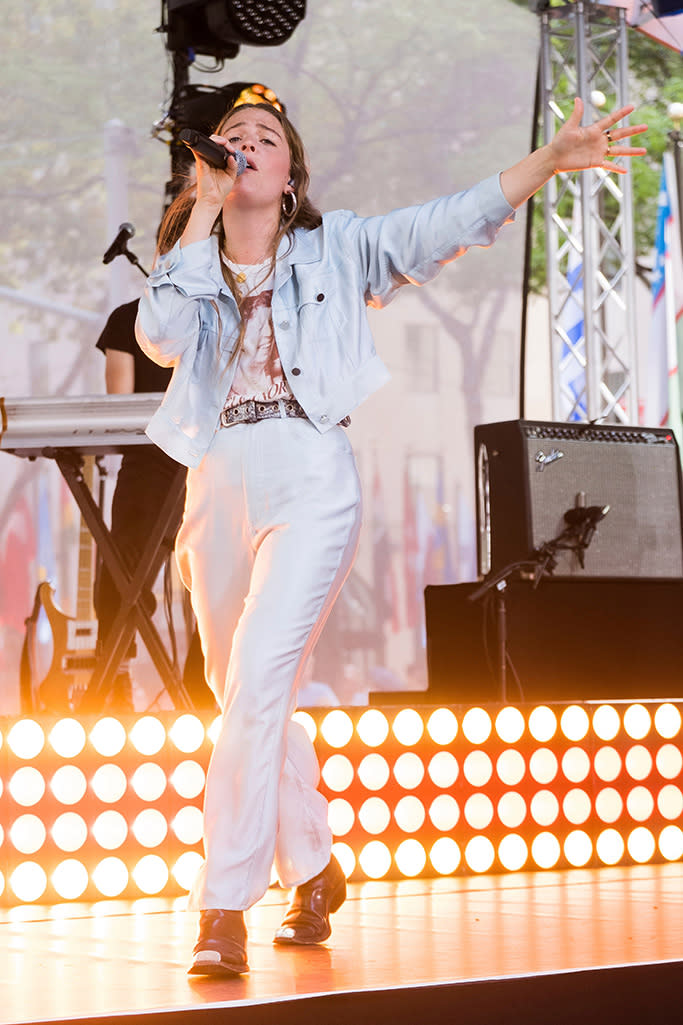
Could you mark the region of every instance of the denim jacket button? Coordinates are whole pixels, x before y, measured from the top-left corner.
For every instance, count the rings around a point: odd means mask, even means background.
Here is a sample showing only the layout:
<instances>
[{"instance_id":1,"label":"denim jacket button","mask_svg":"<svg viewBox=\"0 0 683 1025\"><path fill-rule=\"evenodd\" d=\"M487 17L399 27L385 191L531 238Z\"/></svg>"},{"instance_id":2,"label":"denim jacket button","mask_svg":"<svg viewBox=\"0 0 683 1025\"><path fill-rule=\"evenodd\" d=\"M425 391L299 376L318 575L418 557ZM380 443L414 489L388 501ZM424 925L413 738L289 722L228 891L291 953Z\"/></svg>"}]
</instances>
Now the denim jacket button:
<instances>
[{"instance_id":1,"label":"denim jacket button","mask_svg":"<svg viewBox=\"0 0 683 1025\"><path fill-rule=\"evenodd\" d=\"M324 301L325 297L324 293L320 292L316 297L317 302L321 302Z\"/></svg>"},{"instance_id":2,"label":"denim jacket button","mask_svg":"<svg viewBox=\"0 0 683 1025\"><path fill-rule=\"evenodd\" d=\"M300 368L296 367L293 367L291 372L293 376L298 376L302 373L301 372Z\"/></svg>"},{"instance_id":3,"label":"denim jacket button","mask_svg":"<svg viewBox=\"0 0 683 1025\"><path fill-rule=\"evenodd\" d=\"M323 414L319 417L320 423L324 423L328 422L329 418L327 414Z\"/></svg>"}]
</instances>

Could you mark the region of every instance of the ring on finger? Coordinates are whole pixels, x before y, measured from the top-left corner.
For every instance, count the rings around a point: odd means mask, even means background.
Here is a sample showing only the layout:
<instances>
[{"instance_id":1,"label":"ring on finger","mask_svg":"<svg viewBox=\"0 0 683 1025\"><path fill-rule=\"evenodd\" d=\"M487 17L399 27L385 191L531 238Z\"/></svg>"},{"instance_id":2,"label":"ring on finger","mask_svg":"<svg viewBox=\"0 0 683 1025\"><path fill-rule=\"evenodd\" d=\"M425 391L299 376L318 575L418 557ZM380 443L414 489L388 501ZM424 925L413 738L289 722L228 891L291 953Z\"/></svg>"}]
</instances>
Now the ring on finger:
<instances>
[{"instance_id":1,"label":"ring on finger","mask_svg":"<svg viewBox=\"0 0 683 1025\"><path fill-rule=\"evenodd\" d=\"M608 145L612 145L614 141L612 137L611 130L609 129L605 129L603 135L604 133L608 141Z\"/></svg>"}]
</instances>

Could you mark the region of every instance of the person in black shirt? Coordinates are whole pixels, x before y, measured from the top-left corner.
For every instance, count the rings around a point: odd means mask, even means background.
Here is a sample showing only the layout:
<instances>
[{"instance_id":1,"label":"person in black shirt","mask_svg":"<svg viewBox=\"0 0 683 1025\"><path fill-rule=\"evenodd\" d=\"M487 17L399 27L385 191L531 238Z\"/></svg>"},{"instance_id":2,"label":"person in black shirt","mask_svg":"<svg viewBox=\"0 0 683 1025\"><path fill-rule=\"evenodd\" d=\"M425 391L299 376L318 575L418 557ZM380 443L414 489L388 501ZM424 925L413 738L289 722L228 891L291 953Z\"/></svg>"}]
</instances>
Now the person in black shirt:
<instances>
[{"instance_id":1,"label":"person in black shirt","mask_svg":"<svg viewBox=\"0 0 683 1025\"><path fill-rule=\"evenodd\" d=\"M180 465L157 447L150 445L132 447L123 454L112 501L111 518L112 538L129 571L134 572L148 536ZM105 381L108 394L147 393L164 393L173 370L158 366L143 353L135 339L134 328L139 299L114 308L95 346L106 355ZM94 605L98 623L98 651L104 645L119 608L119 592L106 565L100 563L95 582ZM184 684L196 708L216 709L213 696L204 679L203 657L196 629L191 639L184 669ZM131 678L124 663L114 682L107 704L119 711L134 711ZM151 614L157 602L150 590L142 598ZM163 541L171 553L178 525L172 534ZM134 641L127 658L135 657Z\"/></svg>"}]
</instances>

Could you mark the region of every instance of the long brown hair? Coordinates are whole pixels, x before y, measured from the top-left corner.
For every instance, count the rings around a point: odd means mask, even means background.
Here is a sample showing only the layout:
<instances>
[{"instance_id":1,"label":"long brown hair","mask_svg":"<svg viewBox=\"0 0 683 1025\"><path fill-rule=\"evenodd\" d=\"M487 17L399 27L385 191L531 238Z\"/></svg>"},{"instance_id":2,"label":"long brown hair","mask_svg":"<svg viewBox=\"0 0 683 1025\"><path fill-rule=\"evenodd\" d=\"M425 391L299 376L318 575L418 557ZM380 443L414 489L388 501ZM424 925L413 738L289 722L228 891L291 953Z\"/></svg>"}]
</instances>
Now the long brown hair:
<instances>
[{"instance_id":1,"label":"long brown hair","mask_svg":"<svg viewBox=\"0 0 683 1025\"><path fill-rule=\"evenodd\" d=\"M240 104L239 109L254 109L266 111L279 122L283 129L290 153L290 172L296 204L294 209L289 215L282 209L279 227L273 242L273 258L285 233L291 236L296 228L311 230L318 227L322 222L321 214L307 196L310 179L303 142L297 131L284 113L267 103L253 104ZM191 183L181 191L165 213L159 229L157 248L160 255L168 252L182 235L195 201L195 185ZM225 237L221 210L213 228L213 233L219 236L220 247L224 249ZM224 115L213 134L220 135L226 123L237 108L232 107Z\"/></svg>"},{"instance_id":2,"label":"long brown hair","mask_svg":"<svg viewBox=\"0 0 683 1025\"><path fill-rule=\"evenodd\" d=\"M298 132L283 112L267 103L250 104L246 103L230 108L222 118L213 134L221 135L223 128L236 109L255 109L269 113L281 124L288 145L290 156L290 176L296 201L288 213L283 199L279 226L272 243L269 264L262 277L264 281L269 277L275 265L277 250L283 237L287 234L292 242L295 229L300 228L311 230L320 226L322 219L320 212L311 202L307 194L310 180L304 147ZM157 250L160 255L170 250L183 233L195 201L195 185L191 184L180 193L167 210L159 229ZM243 295L229 266L221 258L221 271L237 305L240 315L240 331L230 360L237 358L242 348L246 326L243 314L243 305L248 293ZM212 234L217 235L221 252L227 251L224 223L221 210L214 224Z\"/></svg>"}]
</instances>

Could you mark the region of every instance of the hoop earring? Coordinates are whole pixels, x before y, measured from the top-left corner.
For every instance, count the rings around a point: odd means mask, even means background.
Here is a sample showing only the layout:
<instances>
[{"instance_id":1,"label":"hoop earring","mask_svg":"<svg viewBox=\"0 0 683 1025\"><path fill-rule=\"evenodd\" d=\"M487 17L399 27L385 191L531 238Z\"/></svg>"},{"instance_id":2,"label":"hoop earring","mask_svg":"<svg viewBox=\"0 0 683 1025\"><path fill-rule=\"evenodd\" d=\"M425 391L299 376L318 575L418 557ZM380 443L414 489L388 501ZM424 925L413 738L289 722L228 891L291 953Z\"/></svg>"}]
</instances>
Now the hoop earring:
<instances>
[{"instance_id":1,"label":"hoop earring","mask_svg":"<svg viewBox=\"0 0 683 1025\"><path fill-rule=\"evenodd\" d=\"M297 198L295 192L283 194L282 203L281 207L283 215L287 218L293 217L296 211L298 203L297 202ZM287 208L287 200L288 196L291 200L290 209Z\"/></svg>"}]
</instances>

